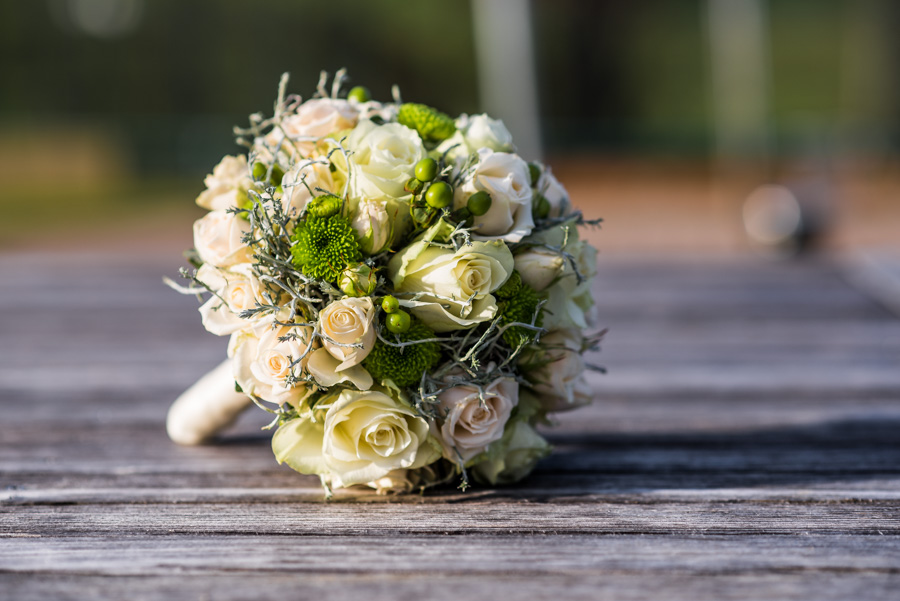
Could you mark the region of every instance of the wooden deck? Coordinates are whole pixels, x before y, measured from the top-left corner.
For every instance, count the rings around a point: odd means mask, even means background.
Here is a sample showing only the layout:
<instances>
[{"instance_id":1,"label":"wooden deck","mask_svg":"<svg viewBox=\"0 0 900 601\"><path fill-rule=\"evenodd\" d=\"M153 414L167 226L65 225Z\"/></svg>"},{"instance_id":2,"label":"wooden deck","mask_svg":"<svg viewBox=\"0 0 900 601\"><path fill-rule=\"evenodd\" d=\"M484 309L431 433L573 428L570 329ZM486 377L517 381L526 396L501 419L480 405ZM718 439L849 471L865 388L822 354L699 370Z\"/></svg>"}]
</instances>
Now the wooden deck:
<instances>
[{"instance_id":1,"label":"wooden deck","mask_svg":"<svg viewBox=\"0 0 900 601\"><path fill-rule=\"evenodd\" d=\"M326 503L316 481L275 464L260 425L266 416L252 412L219 445L184 449L167 441L164 414L173 397L221 359L225 342L202 331L192 298L181 297L161 286L161 274L174 274L178 261L45 255L0 257L0 599L387 599L897 599L900 591L900 319L858 289L865 278L847 278L828 257L779 264L744 258L602 260L595 296L610 333L600 358L611 374L592 377L597 399L591 408L561 416L550 436L557 450L520 486L395 498L352 491Z\"/></svg>"}]
</instances>

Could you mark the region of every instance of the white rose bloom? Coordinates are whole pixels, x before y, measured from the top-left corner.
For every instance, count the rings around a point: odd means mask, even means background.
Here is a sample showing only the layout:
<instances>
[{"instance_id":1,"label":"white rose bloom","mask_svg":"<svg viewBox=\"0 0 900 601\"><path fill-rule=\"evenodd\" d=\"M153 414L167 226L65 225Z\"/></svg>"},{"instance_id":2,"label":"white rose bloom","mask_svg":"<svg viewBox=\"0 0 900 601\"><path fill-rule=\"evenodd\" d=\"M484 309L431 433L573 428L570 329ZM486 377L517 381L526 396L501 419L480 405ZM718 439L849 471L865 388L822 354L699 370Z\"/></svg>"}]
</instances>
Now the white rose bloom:
<instances>
[{"instance_id":1,"label":"white rose bloom","mask_svg":"<svg viewBox=\"0 0 900 601\"><path fill-rule=\"evenodd\" d=\"M198 271L197 278L208 286L215 292L199 309L204 327L210 332L216 335L228 335L242 329L255 326L264 316L260 316L253 319L246 319L239 317L240 312L255 308L258 304L276 304L281 295L275 295L268 291L253 274L249 263L236 265L233 270L221 270L205 263Z\"/></svg>"},{"instance_id":2,"label":"white rose bloom","mask_svg":"<svg viewBox=\"0 0 900 601\"><path fill-rule=\"evenodd\" d=\"M494 119L485 114L471 116L464 114L455 120L456 131L451 137L441 143L436 149L437 154L446 154L448 159L458 162L464 161L469 155L484 148L499 152L513 152L515 148L510 133L502 121Z\"/></svg>"},{"instance_id":3,"label":"white rose bloom","mask_svg":"<svg viewBox=\"0 0 900 601\"><path fill-rule=\"evenodd\" d=\"M352 128L356 125L358 117L358 110L353 104L343 99L319 98L306 101L298 108L296 114L287 116L283 119L281 128L276 128L266 136L266 143L271 147L276 147L282 143L286 136L304 156L308 156L312 151L317 140L339 131Z\"/></svg>"},{"instance_id":4,"label":"white rose bloom","mask_svg":"<svg viewBox=\"0 0 900 601\"><path fill-rule=\"evenodd\" d=\"M470 196L479 191L485 191L490 194L492 201L491 208L486 214L474 218L474 238L481 240L495 239L510 242L519 242L532 231L534 224L532 214L532 191L528 166L521 158L514 154L493 151L489 149L478 150L479 162L470 177L456 189L454 196L454 208L458 209L465 206Z\"/></svg>"},{"instance_id":5,"label":"white rose bloom","mask_svg":"<svg viewBox=\"0 0 900 601\"><path fill-rule=\"evenodd\" d=\"M204 181L206 188L199 196L196 201L198 205L206 209L216 211L224 211L230 208L238 206L247 199L247 192L254 184L244 155L236 156L225 156L214 169L212 174L207 175Z\"/></svg>"},{"instance_id":6,"label":"white rose bloom","mask_svg":"<svg viewBox=\"0 0 900 601\"><path fill-rule=\"evenodd\" d=\"M585 365L581 355L582 337L577 329L556 330L542 337L539 349L522 360L527 363L535 360L539 363L538 367L526 370L524 376L528 379L541 401L543 408L548 411L561 411L575 408L589 404L592 400L592 392L585 377Z\"/></svg>"},{"instance_id":7,"label":"white rose bloom","mask_svg":"<svg viewBox=\"0 0 900 601\"><path fill-rule=\"evenodd\" d=\"M536 190L546 198L550 205L549 218L555 218L563 216L570 212L570 201L568 193L559 181L553 175L549 167L540 164L541 170L541 175L538 180L536 186Z\"/></svg>"},{"instance_id":8,"label":"white rose bloom","mask_svg":"<svg viewBox=\"0 0 900 601\"><path fill-rule=\"evenodd\" d=\"M318 162L302 160L295 163L282 179L283 194L282 199L283 210L289 215L296 216L308 203L314 197L325 193L316 190L319 188L333 193L338 194L336 186L328 165Z\"/></svg>"},{"instance_id":9,"label":"white rose bloom","mask_svg":"<svg viewBox=\"0 0 900 601\"><path fill-rule=\"evenodd\" d=\"M375 199L386 197L398 199L410 196L404 189L406 182L414 176L414 166L427 155L421 139L415 131L397 123L390 123L378 126L372 121L361 121L345 141L345 147L354 153L349 156L351 186L350 193L351 197Z\"/></svg>"},{"instance_id":10,"label":"white rose bloom","mask_svg":"<svg viewBox=\"0 0 900 601\"><path fill-rule=\"evenodd\" d=\"M289 385L285 381L292 372L298 376L308 356L304 356L308 349L311 332L309 327L280 327L276 329L269 329L259 336L249 332L238 334L233 363L235 380L245 393L256 396L270 402L281 404L287 402L296 406L312 392L303 382ZM282 342L278 339L290 333L297 334L298 338ZM301 362L292 368L290 364L302 358Z\"/></svg>"},{"instance_id":11,"label":"white rose bloom","mask_svg":"<svg viewBox=\"0 0 900 601\"><path fill-rule=\"evenodd\" d=\"M558 278L547 288L542 291L542 295L547 299L544 309L543 327L549 330L569 328L585 329L591 325L593 300L591 288L593 278L596 273L596 249L578 238L577 226L571 221L537 233L524 241L556 247L562 247L565 241L564 250L576 258L576 264L583 279L580 283L570 262L566 259Z\"/></svg>"},{"instance_id":12,"label":"white rose bloom","mask_svg":"<svg viewBox=\"0 0 900 601\"><path fill-rule=\"evenodd\" d=\"M490 444L502 438L505 426L513 409L518 403L518 382L509 378L498 378L483 388L483 398L476 387L464 385L455 386L438 394L443 420L439 430L444 449L444 457L454 462L466 462L486 450Z\"/></svg>"},{"instance_id":13,"label":"white rose bloom","mask_svg":"<svg viewBox=\"0 0 900 601\"><path fill-rule=\"evenodd\" d=\"M221 211L212 211L194 223L193 229L195 249L203 262L218 267L229 267L238 263L250 262L252 253L250 249L242 240L243 236L251 230L249 222L232 213Z\"/></svg>"},{"instance_id":14,"label":"white rose bloom","mask_svg":"<svg viewBox=\"0 0 900 601\"><path fill-rule=\"evenodd\" d=\"M540 248L534 248L514 256L515 268L519 273L523 282L536 291L541 291L548 287L562 272L565 267L565 258L558 253Z\"/></svg>"},{"instance_id":15,"label":"white rose bloom","mask_svg":"<svg viewBox=\"0 0 900 601\"><path fill-rule=\"evenodd\" d=\"M319 313L320 330L323 337L323 347L332 356L341 362L334 368L339 371L358 365L368 355L375 343L376 336L373 324L375 309L372 297L357 297L359 298L348 297L331 303ZM349 346L361 343L361 347Z\"/></svg>"},{"instance_id":16,"label":"white rose bloom","mask_svg":"<svg viewBox=\"0 0 900 601\"><path fill-rule=\"evenodd\" d=\"M375 254L383 250L390 240L392 231L392 219L388 209L387 203L378 200L362 199L357 204L351 224L360 239L362 251L370 255Z\"/></svg>"},{"instance_id":17,"label":"white rose bloom","mask_svg":"<svg viewBox=\"0 0 900 601\"><path fill-rule=\"evenodd\" d=\"M381 392L344 390L329 404L323 420L313 421L307 418L299 418L282 425L274 436L272 443L276 458L281 463L285 462L300 473L324 475L336 487L375 482L396 470L415 469L429 464L440 458L439 444L430 436L428 423L410 407Z\"/></svg>"},{"instance_id":18,"label":"white rose bloom","mask_svg":"<svg viewBox=\"0 0 900 601\"><path fill-rule=\"evenodd\" d=\"M400 296L400 304L411 309L415 315L436 332L442 332L468 328L493 318L497 310L495 298L490 294L504 284L514 269L514 260L507 246L501 241L475 242L456 251L432 246L425 240L415 243L397 253L389 262L388 272L397 292L420 293L420 297L414 300Z\"/></svg>"},{"instance_id":19,"label":"white rose bloom","mask_svg":"<svg viewBox=\"0 0 900 601\"><path fill-rule=\"evenodd\" d=\"M529 474L539 459L549 454L551 447L528 423L522 420L517 420L508 427L497 453L491 453L492 457L475 465L473 469L474 476L479 480L493 485L498 484L509 484L520 480Z\"/></svg>"}]
</instances>

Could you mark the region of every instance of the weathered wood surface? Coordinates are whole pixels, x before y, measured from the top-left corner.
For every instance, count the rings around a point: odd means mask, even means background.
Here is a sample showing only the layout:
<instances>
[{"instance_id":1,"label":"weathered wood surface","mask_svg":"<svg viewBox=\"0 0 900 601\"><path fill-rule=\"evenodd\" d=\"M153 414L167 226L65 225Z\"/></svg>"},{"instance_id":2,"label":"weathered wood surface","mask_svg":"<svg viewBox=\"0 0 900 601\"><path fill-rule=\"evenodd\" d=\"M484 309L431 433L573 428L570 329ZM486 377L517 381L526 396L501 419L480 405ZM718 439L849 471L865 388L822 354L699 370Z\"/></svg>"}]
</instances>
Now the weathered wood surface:
<instances>
[{"instance_id":1,"label":"weathered wood surface","mask_svg":"<svg viewBox=\"0 0 900 601\"><path fill-rule=\"evenodd\" d=\"M900 588L900 319L890 313L891 299L868 297L893 287L864 285L872 275L841 272L850 262L825 258L774 264L748 258L603 260L595 292L602 323L611 327L602 355L590 358L609 367L609 376L591 376L597 395L592 407L560 417L550 436L557 449L526 482L510 488L440 491L423 496L379 497L364 491L345 492L326 504L316 481L275 465L260 427L266 416L250 412L218 445L184 449L168 442L163 424L168 402L221 358L225 342L202 331L193 301L162 288L160 274L174 274L177 261L44 255L0 257L0 599L226 599L306 597L385 599L895 599Z\"/></svg>"}]
</instances>

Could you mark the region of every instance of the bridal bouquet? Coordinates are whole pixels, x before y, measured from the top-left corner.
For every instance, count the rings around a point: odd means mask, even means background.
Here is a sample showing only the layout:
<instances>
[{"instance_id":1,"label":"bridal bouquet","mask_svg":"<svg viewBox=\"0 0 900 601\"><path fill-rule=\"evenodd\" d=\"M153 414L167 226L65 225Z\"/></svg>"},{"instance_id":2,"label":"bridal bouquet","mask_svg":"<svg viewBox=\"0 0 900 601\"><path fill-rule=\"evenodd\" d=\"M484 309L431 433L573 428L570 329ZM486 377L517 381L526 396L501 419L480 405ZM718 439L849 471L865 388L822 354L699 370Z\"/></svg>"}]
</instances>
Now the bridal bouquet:
<instances>
[{"instance_id":1,"label":"bridal bouquet","mask_svg":"<svg viewBox=\"0 0 900 601\"><path fill-rule=\"evenodd\" d=\"M200 308L203 326L215 335L229 335L228 360L175 403L169 417L169 433L178 442L197 443L215 432L251 401L274 415L272 445L276 459L301 473L319 475L326 489L364 484L385 491L409 491L453 479L507 484L525 477L551 447L534 429L551 412L575 408L591 401L582 353L597 346L600 337L583 333L592 325L590 282L595 273L596 250L578 237L578 226L586 223L548 167L519 157L504 123L484 115L450 117L426 105L402 102L395 87L393 102L376 102L362 86L343 94L344 73L338 72L329 91L324 73L311 100L285 94L287 77L283 76L273 116L251 115L249 128L235 128L238 143L247 148L246 155L224 157L209 176L196 203L210 211L194 224L193 270L181 270L191 285L174 287L191 294L209 294Z\"/></svg>"}]
</instances>

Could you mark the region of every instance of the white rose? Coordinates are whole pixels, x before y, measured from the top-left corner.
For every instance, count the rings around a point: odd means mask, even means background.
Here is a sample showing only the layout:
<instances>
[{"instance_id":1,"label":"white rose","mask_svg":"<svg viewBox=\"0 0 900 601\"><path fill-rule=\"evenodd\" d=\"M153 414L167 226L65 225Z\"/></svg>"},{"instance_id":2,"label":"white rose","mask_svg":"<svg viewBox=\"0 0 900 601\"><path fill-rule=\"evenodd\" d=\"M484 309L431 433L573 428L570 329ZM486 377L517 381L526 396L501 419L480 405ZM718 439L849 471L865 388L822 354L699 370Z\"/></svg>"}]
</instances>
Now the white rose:
<instances>
[{"instance_id":1,"label":"white rose","mask_svg":"<svg viewBox=\"0 0 900 601\"><path fill-rule=\"evenodd\" d=\"M524 160L514 154L493 151L489 149L478 150L479 163L466 181L456 189L454 196L454 209L464 207L471 195L479 191L485 191L490 194L492 201L491 207L486 214L474 218L475 240L497 239L512 242L519 242L532 231L534 224L532 216L532 194L529 169Z\"/></svg>"},{"instance_id":2,"label":"white rose","mask_svg":"<svg viewBox=\"0 0 900 601\"><path fill-rule=\"evenodd\" d=\"M389 262L388 272L397 292L418 294L418 298L400 298L401 305L411 308L414 314L437 333L472 327L495 316L497 308L495 298L490 294L504 284L514 269L514 260L507 246L501 241L475 242L456 251L430 245L423 239L398 252Z\"/></svg>"},{"instance_id":3,"label":"white rose","mask_svg":"<svg viewBox=\"0 0 900 601\"><path fill-rule=\"evenodd\" d=\"M566 260L559 275L551 285L542 291L542 295L547 299L544 309L543 327L549 330L572 328L584 329L590 326L593 304L592 289L592 279L596 273L596 249L584 241L579 240L577 227L574 222L568 221L531 236L524 241L560 248L575 257L575 263L582 278L580 282L570 261Z\"/></svg>"},{"instance_id":4,"label":"white rose","mask_svg":"<svg viewBox=\"0 0 900 601\"><path fill-rule=\"evenodd\" d=\"M282 121L281 128L275 128L266 138L266 143L273 148L281 144L286 136L304 156L308 156L312 151L317 140L339 131L352 128L357 124L358 110L354 105L344 99L318 98L302 103L295 114L285 117Z\"/></svg>"},{"instance_id":5,"label":"white rose","mask_svg":"<svg viewBox=\"0 0 900 601\"><path fill-rule=\"evenodd\" d=\"M336 366L336 372L359 364L368 355L375 343L376 337L373 323L375 308L371 297L349 297L331 303L319 313L320 330L323 336L323 345L326 351L341 362Z\"/></svg>"},{"instance_id":6,"label":"white rose","mask_svg":"<svg viewBox=\"0 0 900 601\"><path fill-rule=\"evenodd\" d=\"M233 363L235 380L246 394L253 395L270 402L281 404L288 402L295 407L313 391L302 382L287 383L288 376L298 377L306 362L311 332L310 328L297 326L269 329L259 336L246 332L238 334ZM284 341L278 339L290 334L297 336ZM292 363L299 360L301 362L292 367Z\"/></svg>"},{"instance_id":7,"label":"white rose","mask_svg":"<svg viewBox=\"0 0 900 601\"><path fill-rule=\"evenodd\" d=\"M229 267L238 263L247 262L251 259L251 250L241 238L251 230L249 222L232 213L221 211L212 211L194 223L193 229L195 249L203 262L218 267Z\"/></svg>"},{"instance_id":8,"label":"white rose","mask_svg":"<svg viewBox=\"0 0 900 601\"><path fill-rule=\"evenodd\" d=\"M536 291L541 291L548 287L561 273L565 267L565 258L558 253L540 248L535 248L514 256L515 266L521 277L523 282Z\"/></svg>"},{"instance_id":9,"label":"white rose","mask_svg":"<svg viewBox=\"0 0 900 601\"><path fill-rule=\"evenodd\" d=\"M464 114L455 120L456 132L436 148L435 152L457 162L463 161L471 154L483 148L499 152L511 152L515 150L511 135L502 120L495 120L484 114L471 116Z\"/></svg>"},{"instance_id":10,"label":"white rose","mask_svg":"<svg viewBox=\"0 0 900 601\"><path fill-rule=\"evenodd\" d=\"M221 270L205 263L198 271L197 278L208 286L215 292L199 309L204 327L210 332L216 335L229 335L241 329L255 326L266 315L260 315L252 320L239 317L240 312L256 308L257 304L277 304L281 295L267 290L254 275L248 263L238 265L232 270Z\"/></svg>"},{"instance_id":11,"label":"white rose","mask_svg":"<svg viewBox=\"0 0 900 601\"><path fill-rule=\"evenodd\" d=\"M392 220L386 203L382 201L366 199L361 199L357 205L351 223L360 240L362 250L369 255L376 254L385 248L391 238Z\"/></svg>"},{"instance_id":12,"label":"white rose","mask_svg":"<svg viewBox=\"0 0 900 601\"><path fill-rule=\"evenodd\" d=\"M509 378L498 378L483 388L483 396L477 387L465 385L455 386L438 394L443 418L439 431L444 447L444 457L454 462L466 462L486 450L490 444L502 438L505 426L513 409L518 403L518 382Z\"/></svg>"},{"instance_id":13,"label":"white rose","mask_svg":"<svg viewBox=\"0 0 900 601\"><path fill-rule=\"evenodd\" d=\"M308 203L312 198L324 194L316 188L333 193L338 189L327 164L304 160L296 162L282 179L283 192L282 201L283 210L290 216L296 216Z\"/></svg>"},{"instance_id":14,"label":"white rose","mask_svg":"<svg viewBox=\"0 0 900 601\"><path fill-rule=\"evenodd\" d=\"M485 147L500 152L506 152L514 150L512 136L504 124L502 120L494 119L485 114L470 116L463 115L457 122L457 127L463 131L468 146L473 152Z\"/></svg>"},{"instance_id":15,"label":"white rose","mask_svg":"<svg viewBox=\"0 0 900 601\"><path fill-rule=\"evenodd\" d=\"M501 443L497 447L497 452L490 452L491 457L474 466L473 473L478 480L491 484L510 484L522 479L531 472L539 459L549 454L551 447L528 423L522 420L515 420L508 428Z\"/></svg>"},{"instance_id":16,"label":"white rose","mask_svg":"<svg viewBox=\"0 0 900 601\"><path fill-rule=\"evenodd\" d=\"M206 209L216 211L224 211L230 208L240 206L248 199L247 192L254 184L244 155L238 156L225 156L214 169L212 174L207 175L204 181L206 188L199 196L196 201L198 205Z\"/></svg>"},{"instance_id":17,"label":"white rose","mask_svg":"<svg viewBox=\"0 0 900 601\"><path fill-rule=\"evenodd\" d=\"M381 392L344 390L329 404L323 420L295 419L281 426L273 437L273 450L279 463L285 462L300 473L323 475L337 487L374 482L399 469L416 469L440 459L439 444L430 436L428 423L410 407Z\"/></svg>"},{"instance_id":18,"label":"white rose","mask_svg":"<svg viewBox=\"0 0 900 601\"><path fill-rule=\"evenodd\" d=\"M537 367L526 369L524 375L540 398L542 407L547 411L562 411L589 404L592 400L592 392L585 377L585 365L581 354L582 338L578 330L569 329L553 331L541 338L539 349L523 359L523 364L536 363Z\"/></svg>"},{"instance_id":19,"label":"white rose","mask_svg":"<svg viewBox=\"0 0 900 601\"><path fill-rule=\"evenodd\" d=\"M559 181L553 175L549 167L541 165L541 174L536 184L536 190L546 198L550 205L549 218L555 218L563 216L569 213L570 205L569 194Z\"/></svg>"},{"instance_id":20,"label":"white rose","mask_svg":"<svg viewBox=\"0 0 900 601\"><path fill-rule=\"evenodd\" d=\"M351 181L351 197L377 199L387 196L396 199L410 196L404 189L406 182L414 176L414 166L427 155L419 135L415 131L397 123L390 123L379 126L370 121L361 121L346 140L345 147L353 153L349 158L349 166ZM336 160L340 165L340 157Z\"/></svg>"}]
</instances>

